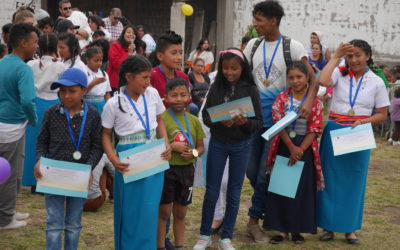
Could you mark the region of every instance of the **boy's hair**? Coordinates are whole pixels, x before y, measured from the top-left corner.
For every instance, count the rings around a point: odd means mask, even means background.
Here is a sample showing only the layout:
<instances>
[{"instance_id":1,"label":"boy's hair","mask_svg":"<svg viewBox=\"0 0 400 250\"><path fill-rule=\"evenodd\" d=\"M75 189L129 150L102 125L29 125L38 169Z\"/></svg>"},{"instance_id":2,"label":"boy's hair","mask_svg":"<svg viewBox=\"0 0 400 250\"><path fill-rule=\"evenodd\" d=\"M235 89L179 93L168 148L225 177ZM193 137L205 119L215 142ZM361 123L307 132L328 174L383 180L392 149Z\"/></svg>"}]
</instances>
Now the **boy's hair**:
<instances>
[{"instance_id":1,"label":"boy's hair","mask_svg":"<svg viewBox=\"0 0 400 250\"><path fill-rule=\"evenodd\" d=\"M40 33L37 28L29 24L26 24L22 23L20 24L15 24L11 27L9 39L9 44L13 49L17 48L22 40L25 40L29 38L32 32L36 33L39 38Z\"/></svg>"},{"instance_id":2,"label":"boy's hair","mask_svg":"<svg viewBox=\"0 0 400 250\"><path fill-rule=\"evenodd\" d=\"M50 53L57 54L57 45L58 39L56 35L54 34L42 34L39 38L39 43L40 54L42 55L46 53Z\"/></svg>"},{"instance_id":3,"label":"boy's hair","mask_svg":"<svg viewBox=\"0 0 400 250\"><path fill-rule=\"evenodd\" d=\"M278 1L272 0L268 0L255 4L254 8L252 13L254 17L257 13L265 17L270 19L272 18L276 18L277 20L277 24L278 28L281 20L284 15L284 11L283 8Z\"/></svg>"},{"instance_id":4,"label":"boy's hair","mask_svg":"<svg viewBox=\"0 0 400 250\"><path fill-rule=\"evenodd\" d=\"M183 40L181 36L177 34L173 31L166 31L160 36L156 44L156 53L164 53L170 46L174 44L177 45L182 45Z\"/></svg>"},{"instance_id":5,"label":"boy's hair","mask_svg":"<svg viewBox=\"0 0 400 250\"><path fill-rule=\"evenodd\" d=\"M396 98L400 98L400 87L397 87L394 92L394 97Z\"/></svg>"},{"instance_id":6,"label":"boy's hair","mask_svg":"<svg viewBox=\"0 0 400 250\"><path fill-rule=\"evenodd\" d=\"M189 90L187 82L183 78L178 77L168 80L168 81L166 85L166 94L167 94L175 88L179 86L184 86Z\"/></svg>"},{"instance_id":7,"label":"boy's hair","mask_svg":"<svg viewBox=\"0 0 400 250\"><path fill-rule=\"evenodd\" d=\"M301 61L295 61L287 67L286 74L287 74L292 70L297 69L307 76L307 78L309 74L308 71L307 67L305 63Z\"/></svg>"},{"instance_id":8,"label":"boy's hair","mask_svg":"<svg viewBox=\"0 0 400 250\"><path fill-rule=\"evenodd\" d=\"M63 4L70 3L72 3L68 0L61 0L58 5L59 8L61 8Z\"/></svg>"},{"instance_id":9,"label":"boy's hair","mask_svg":"<svg viewBox=\"0 0 400 250\"><path fill-rule=\"evenodd\" d=\"M93 33L92 37L93 39L97 37L105 36L105 33L101 30L97 30Z\"/></svg>"},{"instance_id":10,"label":"boy's hair","mask_svg":"<svg viewBox=\"0 0 400 250\"><path fill-rule=\"evenodd\" d=\"M38 28L41 29L45 28L46 25L48 25L53 28L54 28L54 22L51 17L46 17L38 21Z\"/></svg>"},{"instance_id":11,"label":"boy's hair","mask_svg":"<svg viewBox=\"0 0 400 250\"><path fill-rule=\"evenodd\" d=\"M103 63L106 62L108 62L108 52L110 48L110 42L105 39L101 39L91 42L88 47L100 47L102 48L103 56Z\"/></svg>"},{"instance_id":12,"label":"boy's hair","mask_svg":"<svg viewBox=\"0 0 400 250\"><path fill-rule=\"evenodd\" d=\"M70 55L71 63L72 61L70 68L71 68L74 66L76 59L77 56L80 56L80 47L78 39L74 36L76 35L69 33L65 32L60 34L58 39L59 41L63 41L68 47Z\"/></svg>"},{"instance_id":13,"label":"boy's hair","mask_svg":"<svg viewBox=\"0 0 400 250\"><path fill-rule=\"evenodd\" d=\"M196 49L196 50L200 51L202 46L206 41L209 42L209 40L204 38L200 40L198 45ZM210 45L206 50L206 51L210 51Z\"/></svg>"},{"instance_id":14,"label":"boy's hair","mask_svg":"<svg viewBox=\"0 0 400 250\"><path fill-rule=\"evenodd\" d=\"M26 6L22 6L15 12L15 16L13 20L13 23L18 23L22 22L27 18L34 18L34 14L30 8L29 10Z\"/></svg>"}]
</instances>

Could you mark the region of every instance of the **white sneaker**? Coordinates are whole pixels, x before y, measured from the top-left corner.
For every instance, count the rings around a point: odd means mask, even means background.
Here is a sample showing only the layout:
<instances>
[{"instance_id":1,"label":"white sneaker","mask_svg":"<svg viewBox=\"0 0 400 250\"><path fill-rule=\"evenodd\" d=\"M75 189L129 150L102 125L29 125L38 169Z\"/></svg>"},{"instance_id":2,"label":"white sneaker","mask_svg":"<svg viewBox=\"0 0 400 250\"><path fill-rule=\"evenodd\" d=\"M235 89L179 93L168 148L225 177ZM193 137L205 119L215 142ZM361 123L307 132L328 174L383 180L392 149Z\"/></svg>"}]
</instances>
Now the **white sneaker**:
<instances>
[{"instance_id":1,"label":"white sneaker","mask_svg":"<svg viewBox=\"0 0 400 250\"><path fill-rule=\"evenodd\" d=\"M13 218L13 219L8 225L1 227L0 226L0 230L19 229L18 228L24 227L28 224L24 221L20 221L16 220Z\"/></svg>"},{"instance_id":2,"label":"white sneaker","mask_svg":"<svg viewBox=\"0 0 400 250\"><path fill-rule=\"evenodd\" d=\"M393 141L393 139L391 138L388 139L389 144L391 144Z\"/></svg>"},{"instance_id":3,"label":"white sneaker","mask_svg":"<svg viewBox=\"0 0 400 250\"><path fill-rule=\"evenodd\" d=\"M400 146L400 141L393 141L392 145L395 146Z\"/></svg>"},{"instance_id":4,"label":"white sneaker","mask_svg":"<svg viewBox=\"0 0 400 250\"><path fill-rule=\"evenodd\" d=\"M193 250L204 250L212 244L212 240L210 236L202 235L200 235L198 240L196 244L193 248Z\"/></svg>"},{"instance_id":5,"label":"white sneaker","mask_svg":"<svg viewBox=\"0 0 400 250\"><path fill-rule=\"evenodd\" d=\"M224 238L226 239L220 239L218 249L223 250L235 250L235 249L232 244L230 239L228 238Z\"/></svg>"},{"instance_id":6,"label":"white sneaker","mask_svg":"<svg viewBox=\"0 0 400 250\"><path fill-rule=\"evenodd\" d=\"M14 216L15 220L20 220L18 221L23 220L24 220L28 218L29 218L30 214L29 213L25 213L15 212Z\"/></svg>"}]
</instances>

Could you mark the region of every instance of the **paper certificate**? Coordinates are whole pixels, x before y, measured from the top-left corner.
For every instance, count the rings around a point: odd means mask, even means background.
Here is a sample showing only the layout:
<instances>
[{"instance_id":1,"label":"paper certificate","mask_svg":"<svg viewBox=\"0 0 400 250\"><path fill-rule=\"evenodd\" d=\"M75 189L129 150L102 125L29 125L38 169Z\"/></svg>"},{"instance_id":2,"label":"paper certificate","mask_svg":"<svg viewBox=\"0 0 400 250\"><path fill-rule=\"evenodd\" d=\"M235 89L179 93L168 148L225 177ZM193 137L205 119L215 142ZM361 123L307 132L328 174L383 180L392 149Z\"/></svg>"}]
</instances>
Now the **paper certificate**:
<instances>
[{"instance_id":1,"label":"paper certificate","mask_svg":"<svg viewBox=\"0 0 400 250\"><path fill-rule=\"evenodd\" d=\"M233 101L222 104L212 107L208 108L207 110L213 123L218 122L225 120L230 120L235 116L240 114L244 114L247 117L254 117L255 115L254 109L251 98L250 97L247 97L239 99Z\"/></svg>"},{"instance_id":2,"label":"paper certificate","mask_svg":"<svg viewBox=\"0 0 400 250\"><path fill-rule=\"evenodd\" d=\"M40 160L40 170L42 174L42 178L39 179L37 183L37 187L36 191L44 193L60 195L74 197L87 198L89 181L91 172L91 165L70 162L54 160L42 157Z\"/></svg>"},{"instance_id":3,"label":"paper certificate","mask_svg":"<svg viewBox=\"0 0 400 250\"><path fill-rule=\"evenodd\" d=\"M268 189L268 191L274 193L291 198L295 198L297 192L298 186L304 166L304 162L298 160L294 166L288 166L289 159L281 156L277 155L275 162L274 168L273 168Z\"/></svg>"},{"instance_id":4,"label":"paper certificate","mask_svg":"<svg viewBox=\"0 0 400 250\"><path fill-rule=\"evenodd\" d=\"M336 156L355 152L376 148L376 144L371 124L369 123L367 124L359 125L353 129L349 127L344 128L330 131L332 142L334 154Z\"/></svg>"},{"instance_id":5,"label":"paper certificate","mask_svg":"<svg viewBox=\"0 0 400 250\"><path fill-rule=\"evenodd\" d=\"M262 135L263 138L267 140L269 140L288 126L296 120L296 119L300 117L300 115L293 111L291 111L284 117L276 123L269 129L264 133Z\"/></svg>"},{"instance_id":6,"label":"paper certificate","mask_svg":"<svg viewBox=\"0 0 400 250\"><path fill-rule=\"evenodd\" d=\"M165 139L161 139L124 151L119 153L119 157L121 162L125 162L130 164L128 170L124 175L124 183L127 183L139 180L169 169L169 163L161 158L161 153L166 150Z\"/></svg>"}]
</instances>

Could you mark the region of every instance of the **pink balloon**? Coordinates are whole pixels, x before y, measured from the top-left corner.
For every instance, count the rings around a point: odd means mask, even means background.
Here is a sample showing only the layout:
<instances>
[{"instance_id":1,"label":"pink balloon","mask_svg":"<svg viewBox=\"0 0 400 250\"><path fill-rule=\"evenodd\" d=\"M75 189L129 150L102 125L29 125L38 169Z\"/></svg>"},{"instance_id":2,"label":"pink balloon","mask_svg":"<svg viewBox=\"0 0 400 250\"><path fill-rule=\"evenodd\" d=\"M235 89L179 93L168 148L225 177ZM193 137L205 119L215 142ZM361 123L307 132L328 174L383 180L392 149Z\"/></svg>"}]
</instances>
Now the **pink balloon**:
<instances>
[{"instance_id":1,"label":"pink balloon","mask_svg":"<svg viewBox=\"0 0 400 250\"><path fill-rule=\"evenodd\" d=\"M9 177L11 173L11 168L9 163L6 158L0 157L0 184L1 184L6 181Z\"/></svg>"}]
</instances>

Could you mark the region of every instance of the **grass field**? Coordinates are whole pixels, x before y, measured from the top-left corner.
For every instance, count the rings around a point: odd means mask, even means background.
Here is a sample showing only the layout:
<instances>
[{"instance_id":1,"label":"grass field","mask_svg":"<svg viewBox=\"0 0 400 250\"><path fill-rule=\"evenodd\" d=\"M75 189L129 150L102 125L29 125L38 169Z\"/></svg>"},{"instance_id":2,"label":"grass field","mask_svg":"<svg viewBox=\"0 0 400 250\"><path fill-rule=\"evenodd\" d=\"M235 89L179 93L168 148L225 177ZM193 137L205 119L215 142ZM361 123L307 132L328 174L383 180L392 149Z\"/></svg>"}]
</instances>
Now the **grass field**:
<instances>
[{"instance_id":1,"label":"grass field","mask_svg":"<svg viewBox=\"0 0 400 250\"><path fill-rule=\"evenodd\" d=\"M377 138L378 148L373 151L369 173L367 191L365 203L363 230L357 233L362 242L360 247L352 247L346 244L343 235L338 235L333 242L318 242L318 235L305 235L306 241L303 245L296 245L288 241L276 246L269 244L254 244L246 235L247 211L250 204L252 190L247 180L245 183L242 194L240 210L236 225L233 243L237 249L295 249L349 249L353 248L368 249L399 249L400 221L400 148L387 145L382 138ZM31 195L28 188L23 188L17 202L17 209L22 212L29 212L32 216L27 220L28 226L22 229L10 231L0 231L0 249L44 249L45 243L45 211L43 197L38 195ZM79 245L79 249L113 249L113 205L107 202L98 213L85 213L83 217L83 228ZM187 219L186 246L190 250L197 238L201 217L201 207L204 193L204 189L195 189L193 203L189 208ZM212 250L216 248L217 237L215 238ZM276 233L271 231L266 233L271 236Z\"/></svg>"}]
</instances>

